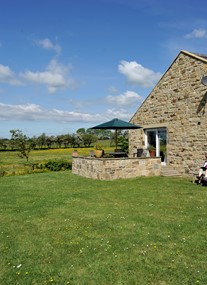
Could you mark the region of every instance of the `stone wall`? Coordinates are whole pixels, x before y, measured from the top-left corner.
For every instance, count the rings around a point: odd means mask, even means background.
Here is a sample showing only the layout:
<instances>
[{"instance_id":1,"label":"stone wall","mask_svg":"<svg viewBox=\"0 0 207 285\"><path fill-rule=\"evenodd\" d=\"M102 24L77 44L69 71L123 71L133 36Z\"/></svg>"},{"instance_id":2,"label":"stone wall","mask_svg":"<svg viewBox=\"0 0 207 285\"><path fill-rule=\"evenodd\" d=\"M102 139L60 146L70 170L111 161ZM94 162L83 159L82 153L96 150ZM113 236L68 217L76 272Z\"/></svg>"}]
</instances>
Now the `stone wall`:
<instances>
[{"instance_id":1,"label":"stone wall","mask_svg":"<svg viewBox=\"0 0 207 285\"><path fill-rule=\"evenodd\" d=\"M207 74L207 61L201 59L186 52L181 52L144 102L131 119L131 123L142 125L143 129L137 130L133 130L129 132L129 150L132 154L134 146L140 147L144 147L144 131L148 128L155 128L166 127L167 131L167 164L184 175L191 175L198 170L199 166L203 164L204 156L207 152L207 111L206 107L207 99L207 86L202 85L201 80L202 76Z\"/></svg>"},{"instance_id":2,"label":"stone wall","mask_svg":"<svg viewBox=\"0 0 207 285\"><path fill-rule=\"evenodd\" d=\"M105 158L83 157L73 157L72 162L72 173L82 176L94 179L105 180L112 180L122 178L131 178L141 176L160 176L161 166L160 158Z\"/></svg>"}]
</instances>

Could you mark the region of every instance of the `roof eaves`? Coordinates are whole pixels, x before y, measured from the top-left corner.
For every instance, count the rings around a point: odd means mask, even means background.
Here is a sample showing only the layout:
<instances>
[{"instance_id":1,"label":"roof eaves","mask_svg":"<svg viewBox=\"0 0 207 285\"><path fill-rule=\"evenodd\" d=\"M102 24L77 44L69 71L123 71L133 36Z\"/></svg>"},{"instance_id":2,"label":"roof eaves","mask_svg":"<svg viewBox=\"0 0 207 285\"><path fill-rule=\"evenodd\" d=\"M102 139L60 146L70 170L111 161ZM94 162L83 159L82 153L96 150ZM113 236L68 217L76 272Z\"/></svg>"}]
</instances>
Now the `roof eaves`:
<instances>
[{"instance_id":1,"label":"roof eaves","mask_svg":"<svg viewBox=\"0 0 207 285\"><path fill-rule=\"evenodd\" d=\"M207 62L207 55L206 55L195 53L190 52L183 50L180 52L183 53L195 58L201 60L205 62Z\"/></svg>"}]
</instances>

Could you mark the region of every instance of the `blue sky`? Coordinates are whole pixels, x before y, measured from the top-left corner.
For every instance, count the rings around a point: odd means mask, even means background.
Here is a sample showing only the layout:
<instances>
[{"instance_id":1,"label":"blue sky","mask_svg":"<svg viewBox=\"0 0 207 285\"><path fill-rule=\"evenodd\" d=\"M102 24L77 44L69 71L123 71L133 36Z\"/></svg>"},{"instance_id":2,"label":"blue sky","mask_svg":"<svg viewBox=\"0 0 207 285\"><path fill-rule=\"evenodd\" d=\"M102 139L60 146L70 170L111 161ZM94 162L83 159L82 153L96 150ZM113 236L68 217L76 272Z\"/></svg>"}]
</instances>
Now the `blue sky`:
<instances>
[{"instance_id":1,"label":"blue sky","mask_svg":"<svg viewBox=\"0 0 207 285\"><path fill-rule=\"evenodd\" d=\"M195 1L137 0L14 0L0 0L0 131L0 137L10 137L10 129L20 129L28 136L38 136L44 132L48 135L71 134L80 128L88 128L116 117L124 120L129 121L140 105L181 50L207 54L207 19L206 15L207 5L206 0Z\"/></svg>"}]
</instances>

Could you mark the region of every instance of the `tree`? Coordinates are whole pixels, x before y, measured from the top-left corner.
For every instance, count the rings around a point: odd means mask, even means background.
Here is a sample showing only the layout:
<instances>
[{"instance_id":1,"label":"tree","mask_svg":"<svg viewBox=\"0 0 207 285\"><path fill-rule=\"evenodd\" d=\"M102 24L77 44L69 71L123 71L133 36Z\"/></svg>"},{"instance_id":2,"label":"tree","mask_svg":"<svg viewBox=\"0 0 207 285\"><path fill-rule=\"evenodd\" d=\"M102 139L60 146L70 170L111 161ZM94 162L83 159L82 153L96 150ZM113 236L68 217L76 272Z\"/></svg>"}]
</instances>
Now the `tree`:
<instances>
[{"instance_id":1,"label":"tree","mask_svg":"<svg viewBox=\"0 0 207 285\"><path fill-rule=\"evenodd\" d=\"M29 138L29 142L30 144L32 149L36 149L35 148L37 144L37 139L34 135L32 138Z\"/></svg>"},{"instance_id":2,"label":"tree","mask_svg":"<svg viewBox=\"0 0 207 285\"><path fill-rule=\"evenodd\" d=\"M0 148L1 148L5 150L8 146L9 142L8 144L9 140L8 139L0 138Z\"/></svg>"},{"instance_id":3,"label":"tree","mask_svg":"<svg viewBox=\"0 0 207 285\"><path fill-rule=\"evenodd\" d=\"M86 132L85 128L80 128L75 132L78 134L85 134Z\"/></svg>"},{"instance_id":4,"label":"tree","mask_svg":"<svg viewBox=\"0 0 207 285\"><path fill-rule=\"evenodd\" d=\"M123 131L125 132L120 131L120 135L118 137L118 143L122 150L126 152L128 152L128 131Z\"/></svg>"},{"instance_id":5,"label":"tree","mask_svg":"<svg viewBox=\"0 0 207 285\"><path fill-rule=\"evenodd\" d=\"M70 142L72 147L80 147L81 143L80 137L76 134L72 134L71 137L71 142Z\"/></svg>"},{"instance_id":6,"label":"tree","mask_svg":"<svg viewBox=\"0 0 207 285\"><path fill-rule=\"evenodd\" d=\"M50 149L53 143L56 142L56 138L53 136L46 136L45 139L45 144L46 144L48 149Z\"/></svg>"},{"instance_id":7,"label":"tree","mask_svg":"<svg viewBox=\"0 0 207 285\"><path fill-rule=\"evenodd\" d=\"M64 141L64 135L59 135L57 136L56 137L56 143L57 143L59 148L61 148L62 144Z\"/></svg>"},{"instance_id":8,"label":"tree","mask_svg":"<svg viewBox=\"0 0 207 285\"><path fill-rule=\"evenodd\" d=\"M97 141L98 138L97 137L95 134L87 133L86 133L82 135L82 141L84 146L86 147L90 147L91 144Z\"/></svg>"},{"instance_id":9,"label":"tree","mask_svg":"<svg viewBox=\"0 0 207 285\"><path fill-rule=\"evenodd\" d=\"M32 148L32 145L30 140L27 136L23 134L21 130L17 129L18 130L10 130L11 136L11 141L13 141L17 149L20 153L18 155L22 158L26 158L27 162L29 158L29 154Z\"/></svg>"},{"instance_id":10,"label":"tree","mask_svg":"<svg viewBox=\"0 0 207 285\"><path fill-rule=\"evenodd\" d=\"M68 147L71 142L71 135L69 134L65 134L67 135L63 135L63 143L65 148Z\"/></svg>"},{"instance_id":11,"label":"tree","mask_svg":"<svg viewBox=\"0 0 207 285\"><path fill-rule=\"evenodd\" d=\"M76 133L78 140L78 142L79 140L81 144L82 143L84 147L90 147L91 144L97 141L98 138L91 129L79 128Z\"/></svg>"},{"instance_id":12,"label":"tree","mask_svg":"<svg viewBox=\"0 0 207 285\"><path fill-rule=\"evenodd\" d=\"M46 135L47 134L43 133L37 138L37 143L39 147L39 148L43 148L46 144Z\"/></svg>"}]
</instances>

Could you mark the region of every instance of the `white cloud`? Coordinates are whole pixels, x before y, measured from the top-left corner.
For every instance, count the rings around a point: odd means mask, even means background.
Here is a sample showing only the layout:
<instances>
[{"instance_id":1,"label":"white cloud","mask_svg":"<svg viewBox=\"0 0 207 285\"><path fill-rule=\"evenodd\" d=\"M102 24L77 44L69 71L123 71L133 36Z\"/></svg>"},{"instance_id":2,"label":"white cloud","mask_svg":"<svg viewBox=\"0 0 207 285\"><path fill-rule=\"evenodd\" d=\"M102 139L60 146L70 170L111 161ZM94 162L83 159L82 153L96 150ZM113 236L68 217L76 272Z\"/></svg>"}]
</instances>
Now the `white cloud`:
<instances>
[{"instance_id":1,"label":"white cloud","mask_svg":"<svg viewBox=\"0 0 207 285\"><path fill-rule=\"evenodd\" d=\"M125 75L129 82L140 85L142 87L146 88L153 87L161 77L162 75L161 73L157 72L157 73L150 69L144 67L140 64L134 61L128 62L123 60L120 64L119 63L118 69L121 74Z\"/></svg>"},{"instance_id":2,"label":"white cloud","mask_svg":"<svg viewBox=\"0 0 207 285\"><path fill-rule=\"evenodd\" d=\"M26 71L26 72L21 74L22 77L27 80L38 84L43 84L47 86L49 93L54 93L58 91L60 89L68 87L74 87L74 80L68 76L69 68L53 59L49 64L46 69L45 71L39 72Z\"/></svg>"},{"instance_id":3,"label":"white cloud","mask_svg":"<svg viewBox=\"0 0 207 285\"><path fill-rule=\"evenodd\" d=\"M37 45L43 48L43 49L52 50L56 52L58 54L62 53L61 52L61 46L57 44L52 43L52 41L50 39L46 38L44 39L43 39L35 41L36 45Z\"/></svg>"},{"instance_id":4,"label":"white cloud","mask_svg":"<svg viewBox=\"0 0 207 285\"><path fill-rule=\"evenodd\" d=\"M185 36L186 39L197 38L202 38L206 37L206 30L202 29L194 29L193 31Z\"/></svg>"},{"instance_id":5,"label":"white cloud","mask_svg":"<svg viewBox=\"0 0 207 285\"><path fill-rule=\"evenodd\" d=\"M58 123L65 122L95 122L100 121L102 115L98 114L80 113L81 112L66 111L55 109L48 110L38 105L34 104L17 105L7 104L0 103L0 120L10 120L17 121L15 120L26 121L41 121L48 122L46 121L60 122Z\"/></svg>"},{"instance_id":6,"label":"white cloud","mask_svg":"<svg viewBox=\"0 0 207 285\"><path fill-rule=\"evenodd\" d=\"M127 112L125 109L118 109L114 108L105 110L104 113L87 113L70 111L66 111L55 109L46 109L40 106L41 105L32 104L16 105L0 103L0 121L13 121L36 122L41 122L45 124L53 122L62 124L65 123L88 123L95 124L107 121L112 119L116 117L125 120L129 120L133 114Z\"/></svg>"},{"instance_id":7,"label":"white cloud","mask_svg":"<svg viewBox=\"0 0 207 285\"><path fill-rule=\"evenodd\" d=\"M114 96L110 95L106 97L107 102L112 103L110 104L115 104L119 106L131 107L132 106L135 104L138 104L138 102L142 101L142 97L135 92L133 91L126 91L125 93L117 96Z\"/></svg>"},{"instance_id":8,"label":"white cloud","mask_svg":"<svg viewBox=\"0 0 207 285\"><path fill-rule=\"evenodd\" d=\"M118 118L124 120L129 121L132 116L132 114L127 112L126 109L119 109L114 108L110 109L107 109L105 113L104 114L103 116L102 114L102 120L99 122L104 122L108 120L110 120L114 118Z\"/></svg>"},{"instance_id":9,"label":"white cloud","mask_svg":"<svg viewBox=\"0 0 207 285\"><path fill-rule=\"evenodd\" d=\"M15 78L15 75L13 71L12 73L12 70L7 66L3 66L5 65L0 64L0 82L3 83L8 83L8 84L17 86L21 84L21 82Z\"/></svg>"}]
</instances>

